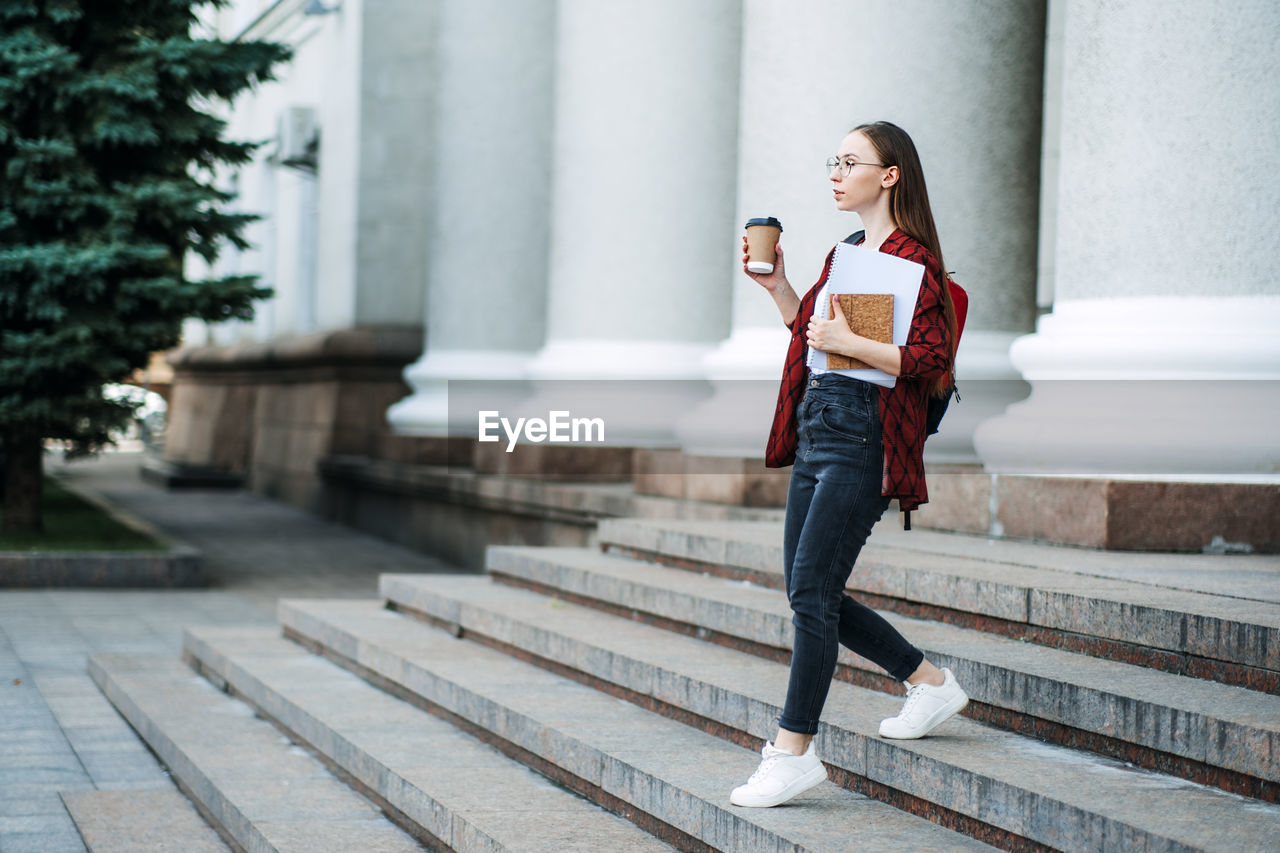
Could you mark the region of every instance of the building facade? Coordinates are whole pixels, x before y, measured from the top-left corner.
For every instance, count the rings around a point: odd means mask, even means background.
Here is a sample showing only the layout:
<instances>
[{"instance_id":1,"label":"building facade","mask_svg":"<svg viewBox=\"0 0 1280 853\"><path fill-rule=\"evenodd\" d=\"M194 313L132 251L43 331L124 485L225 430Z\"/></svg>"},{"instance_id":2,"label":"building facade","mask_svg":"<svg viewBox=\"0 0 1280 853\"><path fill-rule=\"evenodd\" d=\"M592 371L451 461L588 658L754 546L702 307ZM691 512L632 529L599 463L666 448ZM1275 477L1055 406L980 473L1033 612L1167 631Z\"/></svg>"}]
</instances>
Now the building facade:
<instances>
[{"instance_id":1,"label":"building facade","mask_svg":"<svg viewBox=\"0 0 1280 853\"><path fill-rule=\"evenodd\" d=\"M578 453L582 465L633 477L640 491L700 497L697 480L725 501L776 503L779 479L750 461L761 458L788 336L768 298L741 272L738 246L745 219L763 214L781 218L789 278L801 293L818 277L827 250L860 224L833 210L820 166L854 123L887 118L910 131L921 153L947 263L972 299L957 366L962 398L930 445L932 501L920 521L945 529L1113 547L1277 548L1280 483L1280 280L1269 261L1280 244L1278 5L1266 1L806 0L609 0L241 0L208 19L221 37L287 41L297 55L278 80L238 100L227 113L231 137L270 140L253 166L227 177L244 209L263 213L250 251L221 258L228 269L259 271L276 292L251 324L189 325L176 370L168 459L241 471L255 489L325 512L339 483L325 478L325 460L363 458L384 466L449 465L511 475L510 463L457 445L476 436L474 423L458 418L456 391L468 382L514 382L536 398L581 381L615 425L607 444L636 454ZM734 483L683 476L695 470L735 477ZM644 381L645 405L637 407L630 380Z\"/></svg>"}]
</instances>

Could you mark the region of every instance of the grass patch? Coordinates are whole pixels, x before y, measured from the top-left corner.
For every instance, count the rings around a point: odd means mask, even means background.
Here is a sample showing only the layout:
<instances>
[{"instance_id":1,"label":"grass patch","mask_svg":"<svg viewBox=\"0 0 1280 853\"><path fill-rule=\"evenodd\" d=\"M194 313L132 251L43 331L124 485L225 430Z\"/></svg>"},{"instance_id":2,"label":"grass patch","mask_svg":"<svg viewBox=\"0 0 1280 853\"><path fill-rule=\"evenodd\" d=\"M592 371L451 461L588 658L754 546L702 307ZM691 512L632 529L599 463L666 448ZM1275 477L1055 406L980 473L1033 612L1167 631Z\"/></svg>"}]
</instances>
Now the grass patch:
<instances>
[{"instance_id":1,"label":"grass patch","mask_svg":"<svg viewBox=\"0 0 1280 853\"><path fill-rule=\"evenodd\" d=\"M139 532L117 521L97 507L64 488L47 476L44 480L44 530L39 533L24 533L0 531L0 551L17 552L103 551L163 551L165 547Z\"/></svg>"}]
</instances>

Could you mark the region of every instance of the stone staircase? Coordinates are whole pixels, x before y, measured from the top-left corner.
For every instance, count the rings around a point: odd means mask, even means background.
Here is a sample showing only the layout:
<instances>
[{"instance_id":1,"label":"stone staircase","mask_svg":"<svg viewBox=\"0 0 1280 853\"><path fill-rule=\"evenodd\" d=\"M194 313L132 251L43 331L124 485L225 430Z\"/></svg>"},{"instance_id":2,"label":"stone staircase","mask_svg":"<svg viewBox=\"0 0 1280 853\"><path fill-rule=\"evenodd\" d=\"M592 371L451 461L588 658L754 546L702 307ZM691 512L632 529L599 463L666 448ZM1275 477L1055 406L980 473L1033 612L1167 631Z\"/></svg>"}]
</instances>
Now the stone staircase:
<instances>
[{"instance_id":1,"label":"stone staircase","mask_svg":"<svg viewBox=\"0 0 1280 853\"><path fill-rule=\"evenodd\" d=\"M627 520L601 522L598 549L493 547L487 552L488 575L383 575L380 601L282 600L279 630L205 629L187 631L183 665L176 660L94 657L90 671L109 698L168 766L181 787L233 848L248 850L616 850L833 851L856 850L1276 850L1280 843L1280 566L1270 559L1100 553L878 527L849 584L939 664L951 667L972 698L968 710L921 741L889 741L876 736L879 720L900 708L902 689L870 663L844 650L816 742L833 779L782 808L755 810L729 806L727 792L755 769L761 739L773 735L785 687L792 628L781 584L778 522Z\"/></svg>"}]
</instances>

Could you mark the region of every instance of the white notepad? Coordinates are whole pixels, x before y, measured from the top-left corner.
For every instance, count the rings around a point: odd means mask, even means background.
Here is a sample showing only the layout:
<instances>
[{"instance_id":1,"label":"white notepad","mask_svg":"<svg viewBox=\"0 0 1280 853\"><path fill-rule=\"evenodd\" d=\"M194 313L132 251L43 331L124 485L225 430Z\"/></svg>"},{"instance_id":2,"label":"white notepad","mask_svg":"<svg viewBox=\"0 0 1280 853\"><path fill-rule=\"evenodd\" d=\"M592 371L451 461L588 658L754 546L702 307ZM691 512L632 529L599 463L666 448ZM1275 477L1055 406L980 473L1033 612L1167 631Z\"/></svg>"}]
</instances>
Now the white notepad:
<instances>
[{"instance_id":1,"label":"white notepad","mask_svg":"<svg viewBox=\"0 0 1280 853\"><path fill-rule=\"evenodd\" d=\"M842 242L836 247L825 289L828 294L855 293L885 293L894 295L894 310L892 343L899 346L905 345L924 278L925 269L924 265L892 255ZM878 369L853 369L832 371L889 388L895 387L896 378Z\"/></svg>"}]
</instances>

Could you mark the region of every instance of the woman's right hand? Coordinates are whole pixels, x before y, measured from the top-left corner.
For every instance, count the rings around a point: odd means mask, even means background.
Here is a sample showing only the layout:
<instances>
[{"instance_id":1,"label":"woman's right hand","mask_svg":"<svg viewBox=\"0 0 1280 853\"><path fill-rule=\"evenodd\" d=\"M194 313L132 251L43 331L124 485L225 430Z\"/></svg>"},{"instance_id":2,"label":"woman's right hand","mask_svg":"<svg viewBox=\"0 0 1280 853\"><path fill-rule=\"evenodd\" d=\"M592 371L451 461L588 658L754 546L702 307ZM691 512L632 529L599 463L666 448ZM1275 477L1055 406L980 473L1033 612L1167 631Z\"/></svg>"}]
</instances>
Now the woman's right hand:
<instances>
[{"instance_id":1,"label":"woman's right hand","mask_svg":"<svg viewBox=\"0 0 1280 853\"><path fill-rule=\"evenodd\" d=\"M744 273L763 287L772 295L787 291L790 287L786 277L783 251L779 243L776 247L776 258L773 271L767 274L753 273L747 269L748 249L747 238L743 235L742 256Z\"/></svg>"}]
</instances>

